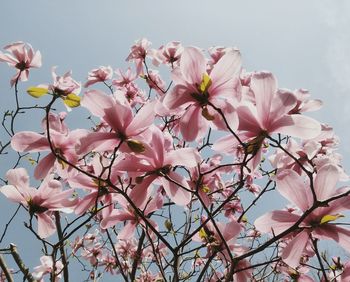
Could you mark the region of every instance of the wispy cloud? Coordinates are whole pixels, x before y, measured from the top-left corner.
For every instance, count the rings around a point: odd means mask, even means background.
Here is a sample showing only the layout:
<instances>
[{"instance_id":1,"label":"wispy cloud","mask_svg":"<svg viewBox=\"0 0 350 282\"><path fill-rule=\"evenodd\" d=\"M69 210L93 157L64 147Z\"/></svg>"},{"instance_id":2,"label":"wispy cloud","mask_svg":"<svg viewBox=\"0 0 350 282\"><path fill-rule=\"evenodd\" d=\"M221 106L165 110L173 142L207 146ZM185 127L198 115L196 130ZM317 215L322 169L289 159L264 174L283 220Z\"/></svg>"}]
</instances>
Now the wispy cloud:
<instances>
[{"instance_id":1,"label":"wispy cloud","mask_svg":"<svg viewBox=\"0 0 350 282\"><path fill-rule=\"evenodd\" d=\"M321 15L329 28L327 52L327 59L332 77L332 81L337 84L337 89L341 91L336 94L343 95L346 93L350 96L350 31L349 33L350 25L350 1L344 0L339 1L328 1L320 2Z\"/></svg>"}]
</instances>

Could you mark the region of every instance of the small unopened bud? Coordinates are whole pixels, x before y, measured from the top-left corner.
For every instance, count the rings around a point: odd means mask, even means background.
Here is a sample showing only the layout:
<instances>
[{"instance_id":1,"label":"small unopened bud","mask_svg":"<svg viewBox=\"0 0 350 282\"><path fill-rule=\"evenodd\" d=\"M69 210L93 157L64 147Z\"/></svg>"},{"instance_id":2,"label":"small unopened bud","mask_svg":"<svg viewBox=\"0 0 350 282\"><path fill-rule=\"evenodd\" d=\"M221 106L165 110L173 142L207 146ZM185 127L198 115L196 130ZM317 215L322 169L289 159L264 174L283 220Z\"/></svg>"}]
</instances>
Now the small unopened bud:
<instances>
[{"instance_id":1,"label":"small unopened bud","mask_svg":"<svg viewBox=\"0 0 350 282\"><path fill-rule=\"evenodd\" d=\"M202 110L202 116L209 121L211 121L215 119L215 116L210 114L207 107L204 107Z\"/></svg>"},{"instance_id":2,"label":"small unopened bud","mask_svg":"<svg viewBox=\"0 0 350 282\"><path fill-rule=\"evenodd\" d=\"M164 225L168 231L171 231L173 226L170 220L168 219L166 219L164 223Z\"/></svg>"},{"instance_id":3,"label":"small unopened bud","mask_svg":"<svg viewBox=\"0 0 350 282\"><path fill-rule=\"evenodd\" d=\"M142 143L142 142L136 140L130 139L128 141L127 139L127 144L130 150L135 153L141 153L145 151L145 148L143 144Z\"/></svg>"},{"instance_id":4,"label":"small unopened bud","mask_svg":"<svg viewBox=\"0 0 350 282\"><path fill-rule=\"evenodd\" d=\"M136 185L137 184L141 184L143 181L144 176L143 178L143 176L139 176L135 178Z\"/></svg>"}]
</instances>

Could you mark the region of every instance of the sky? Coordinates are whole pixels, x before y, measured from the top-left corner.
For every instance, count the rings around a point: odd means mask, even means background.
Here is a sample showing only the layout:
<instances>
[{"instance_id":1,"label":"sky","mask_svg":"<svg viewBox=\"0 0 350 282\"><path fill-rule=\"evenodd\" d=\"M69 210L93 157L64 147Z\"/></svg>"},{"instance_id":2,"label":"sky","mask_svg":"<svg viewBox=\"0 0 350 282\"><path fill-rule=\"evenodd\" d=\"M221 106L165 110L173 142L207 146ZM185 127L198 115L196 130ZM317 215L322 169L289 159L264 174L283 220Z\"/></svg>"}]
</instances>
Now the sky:
<instances>
[{"instance_id":1,"label":"sky","mask_svg":"<svg viewBox=\"0 0 350 282\"><path fill-rule=\"evenodd\" d=\"M293 1L269 0L262 1L206 0L180 0L176 1L156 0L151 1L85 0L36 1L18 0L4 0L1 6L2 11L0 19L0 47L19 40L32 44L33 48L41 51L43 58L43 67L38 70L33 70L30 75L30 82L21 84L20 91L24 102L29 99L23 91L29 86L51 82L51 66L58 66L57 72L61 74L71 69L76 80L84 82L89 71L101 65L110 65L114 68L125 68L130 46L139 38L145 37L153 43L152 47L156 48L170 41L177 40L185 46L198 46L205 49L214 46L236 46L241 50L244 68L249 71L268 70L274 73L278 80L279 87L292 89L303 88L309 90L313 98L323 100L324 108L310 115L333 127L341 142L339 151L344 157L343 163L346 170L350 170L350 1L297 0ZM13 106L13 89L10 88L9 81L14 72L4 64L0 64L0 113ZM15 127L19 130L33 130L38 126L37 121L40 115L31 114L30 119L21 119ZM0 171L2 176L6 172L8 161L5 156L0 156ZM9 205L1 196L0 205L13 210L15 206ZM0 231L6 222L6 217L2 215L0 219ZM79 118L70 121L79 128ZM13 238L23 238L12 229ZM22 243L23 249L28 251L26 244ZM0 136L2 141L5 134L1 131ZM34 266L39 263L31 262Z\"/></svg>"}]
</instances>

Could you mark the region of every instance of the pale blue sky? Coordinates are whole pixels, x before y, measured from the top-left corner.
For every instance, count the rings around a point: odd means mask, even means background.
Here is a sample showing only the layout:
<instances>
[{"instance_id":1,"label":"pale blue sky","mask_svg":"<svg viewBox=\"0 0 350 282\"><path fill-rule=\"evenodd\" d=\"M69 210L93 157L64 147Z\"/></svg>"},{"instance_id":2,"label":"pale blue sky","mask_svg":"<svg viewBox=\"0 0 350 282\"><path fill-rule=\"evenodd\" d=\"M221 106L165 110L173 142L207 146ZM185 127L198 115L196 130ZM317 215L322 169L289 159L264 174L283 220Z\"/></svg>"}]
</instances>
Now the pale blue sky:
<instances>
[{"instance_id":1,"label":"pale blue sky","mask_svg":"<svg viewBox=\"0 0 350 282\"><path fill-rule=\"evenodd\" d=\"M149 38L155 48L172 40L181 41L185 46L196 45L205 48L215 45L236 46L241 50L244 67L249 70L270 70L277 76L280 87L293 89L298 88L307 88L314 98L322 99L325 104L322 110L312 115L321 121L332 125L341 139L341 152L344 157L344 165L349 173L350 166L350 2L345 0L335 1L304 0L290 1L273 0L257 1L244 1L222 0L215 1L197 0L168 1L164 0L143 1L91 0L66 0L54 1L42 0L30 1L9 0L2 1L0 23L0 47L12 42L20 40L31 43L34 48L41 51L43 58L43 67L38 70L33 70L30 75L31 81L20 86L22 90L31 85L51 82L50 68L57 64L59 74L71 69L75 78L83 83L89 70L100 65L110 65L114 68L126 66L125 59L131 46L135 40L144 37ZM14 72L4 64L0 64L1 112L12 107L13 93L9 86L9 81ZM32 124L40 115L21 121L17 128L30 130L36 127ZM7 168L7 159L0 159L2 176ZM15 207L7 204L1 196L0 205L11 210ZM11 231L11 239L23 238L22 234ZM27 252L31 248L22 240L19 244ZM0 221L0 231L6 220L2 214ZM31 261L29 265L37 265L39 261ZM25 258L30 259L30 255L26 254Z\"/></svg>"}]
</instances>

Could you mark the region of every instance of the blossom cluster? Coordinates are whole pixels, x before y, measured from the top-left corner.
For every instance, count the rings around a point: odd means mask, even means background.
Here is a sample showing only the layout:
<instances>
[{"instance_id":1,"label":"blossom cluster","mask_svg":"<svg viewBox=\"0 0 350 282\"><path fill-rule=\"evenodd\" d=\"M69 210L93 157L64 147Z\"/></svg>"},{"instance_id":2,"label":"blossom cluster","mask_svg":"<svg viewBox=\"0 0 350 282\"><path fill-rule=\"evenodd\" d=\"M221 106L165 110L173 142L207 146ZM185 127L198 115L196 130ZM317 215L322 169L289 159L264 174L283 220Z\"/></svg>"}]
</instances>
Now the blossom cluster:
<instances>
[{"instance_id":1,"label":"blossom cluster","mask_svg":"<svg viewBox=\"0 0 350 282\"><path fill-rule=\"evenodd\" d=\"M232 47L212 47L207 52L195 46L186 47L174 40L155 50L147 39L141 39L132 46L127 59L131 64L126 70L103 65L90 71L81 94L82 84L74 79L70 70L60 77L52 68L53 83L28 87L27 93L34 98L50 95L50 102L44 105L45 115L41 123L42 132L21 131L10 135L12 150L21 153L39 154L32 176L41 182L39 188L30 187L28 172L23 168L11 168L6 175L7 183L0 190L9 200L20 204L29 214L28 228L46 245L56 231L60 240L46 248L39 265L32 274L42 280L48 274L52 279L68 281L69 261L78 261L88 267L90 279L108 273L126 281L173 281L196 279L200 281L265 281L273 276L296 281L348 281L350 274L349 262L339 257L327 258L320 252L323 240L333 240L346 251L350 250L350 229L346 228L345 213L350 210L350 186L337 187L337 182L349 180L337 151L338 139L331 127L303 114L321 109L322 101L312 98L306 89L291 90L279 87L276 76L267 71L249 71L244 69L240 50ZM34 52L31 46L18 42L5 47L6 53L0 53L0 60L17 69L11 85L27 80L30 69L41 65L40 51ZM94 123L93 128L70 129L66 119L72 109L85 108ZM272 203L277 208L257 217L271 193L279 194L290 203L284 208ZM170 71L171 82L167 83L160 74L160 66ZM62 100L68 112L55 112L56 100ZM37 230L31 223L37 221Z\"/></svg>"}]
</instances>

